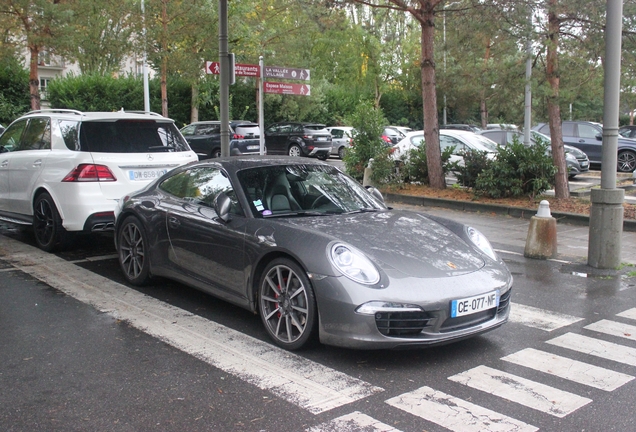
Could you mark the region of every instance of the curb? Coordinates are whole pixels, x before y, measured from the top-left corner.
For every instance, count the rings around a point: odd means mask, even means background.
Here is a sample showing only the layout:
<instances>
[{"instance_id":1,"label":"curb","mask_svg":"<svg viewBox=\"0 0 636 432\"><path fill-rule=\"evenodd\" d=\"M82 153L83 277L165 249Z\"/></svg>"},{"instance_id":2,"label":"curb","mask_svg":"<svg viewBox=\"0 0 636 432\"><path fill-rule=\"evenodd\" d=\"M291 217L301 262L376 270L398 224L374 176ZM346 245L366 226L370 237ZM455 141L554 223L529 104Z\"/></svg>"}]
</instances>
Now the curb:
<instances>
[{"instance_id":1,"label":"curb","mask_svg":"<svg viewBox=\"0 0 636 432\"><path fill-rule=\"evenodd\" d=\"M470 212L490 213L495 215L508 216L523 219L529 219L536 214L537 210L533 209L516 207L494 204L487 204L467 201L451 200L418 196L389 193L385 193L384 197L387 202L399 203L418 206L448 208L454 210ZM589 216L571 213L551 212L551 215L560 223L575 225L589 226ZM623 231L636 232L636 220L623 220Z\"/></svg>"}]
</instances>

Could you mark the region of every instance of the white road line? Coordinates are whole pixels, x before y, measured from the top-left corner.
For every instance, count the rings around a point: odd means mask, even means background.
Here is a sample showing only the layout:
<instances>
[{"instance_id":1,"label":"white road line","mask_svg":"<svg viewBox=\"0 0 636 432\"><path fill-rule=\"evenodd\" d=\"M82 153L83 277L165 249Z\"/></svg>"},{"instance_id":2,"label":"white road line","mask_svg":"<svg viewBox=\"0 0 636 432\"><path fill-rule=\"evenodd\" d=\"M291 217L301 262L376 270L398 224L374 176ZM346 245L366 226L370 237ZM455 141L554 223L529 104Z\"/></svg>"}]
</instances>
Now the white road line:
<instances>
[{"instance_id":1,"label":"white road line","mask_svg":"<svg viewBox=\"0 0 636 432\"><path fill-rule=\"evenodd\" d=\"M537 431L538 428L501 414L425 386L413 391L390 399L385 402L392 406L456 432L502 432L506 431L515 432L526 432Z\"/></svg>"},{"instance_id":2,"label":"white road line","mask_svg":"<svg viewBox=\"0 0 636 432\"><path fill-rule=\"evenodd\" d=\"M450 380L457 382L543 412L562 418L593 401L592 400L536 382L482 365L450 377Z\"/></svg>"},{"instance_id":3,"label":"white road line","mask_svg":"<svg viewBox=\"0 0 636 432\"><path fill-rule=\"evenodd\" d=\"M612 391L621 386L634 379L632 376L610 370L531 348L527 348L502 358L502 360L510 362L549 374L557 376L582 384L607 391Z\"/></svg>"},{"instance_id":4,"label":"white road line","mask_svg":"<svg viewBox=\"0 0 636 432\"><path fill-rule=\"evenodd\" d=\"M150 297L93 273L57 257L0 235L0 255L16 267L55 288L101 311L106 312L157 338L222 370L312 413L317 414L355 401L384 390L370 384L253 338Z\"/></svg>"},{"instance_id":5,"label":"white road line","mask_svg":"<svg viewBox=\"0 0 636 432\"><path fill-rule=\"evenodd\" d=\"M531 327L547 331L552 331L570 325L583 319L581 318L537 308L516 303L512 303L509 321L521 324Z\"/></svg>"},{"instance_id":6,"label":"white road line","mask_svg":"<svg viewBox=\"0 0 636 432\"><path fill-rule=\"evenodd\" d=\"M627 347L622 345L573 333L568 333L548 341L547 343L598 357L633 366L636 366L636 349Z\"/></svg>"},{"instance_id":7,"label":"white road line","mask_svg":"<svg viewBox=\"0 0 636 432\"><path fill-rule=\"evenodd\" d=\"M617 314L617 316L634 320L636 320L636 308L631 308L633 309L630 309L621 313Z\"/></svg>"},{"instance_id":8,"label":"white road line","mask_svg":"<svg viewBox=\"0 0 636 432\"><path fill-rule=\"evenodd\" d=\"M367 432L401 432L401 431L372 418L372 417L357 411L350 414L342 416L328 422L306 429L307 432L358 432L362 431Z\"/></svg>"},{"instance_id":9,"label":"white road line","mask_svg":"<svg viewBox=\"0 0 636 432\"><path fill-rule=\"evenodd\" d=\"M117 259L119 255L115 254L110 254L112 255L105 255L99 256L89 257L82 259L68 261L74 264L88 262L95 262L105 260Z\"/></svg>"},{"instance_id":10,"label":"white road line","mask_svg":"<svg viewBox=\"0 0 636 432\"><path fill-rule=\"evenodd\" d=\"M636 326L625 324L619 322L608 320L601 320L584 327L586 329L603 333L608 335L615 336L631 340L636 342Z\"/></svg>"}]
</instances>

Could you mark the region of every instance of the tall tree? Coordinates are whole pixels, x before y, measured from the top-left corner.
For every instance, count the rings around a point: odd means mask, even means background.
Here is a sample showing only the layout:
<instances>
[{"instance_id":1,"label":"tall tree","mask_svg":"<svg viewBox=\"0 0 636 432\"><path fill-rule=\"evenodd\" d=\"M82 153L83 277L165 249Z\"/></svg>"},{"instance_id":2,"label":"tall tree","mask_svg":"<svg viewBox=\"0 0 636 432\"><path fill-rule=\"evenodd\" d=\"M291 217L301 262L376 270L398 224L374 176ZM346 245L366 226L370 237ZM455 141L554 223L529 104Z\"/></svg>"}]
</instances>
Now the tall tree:
<instances>
[{"instance_id":1,"label":"tall tree","mask_svg":"<svg viewBox=\"0 0 636 432\"><path fill-rule=\"evenodd\" d=\"M0 7L0 14L12 16L20 25L20 31L26 43L29 54L29 83L31 103L31 109L40 109L38 66L40 53L45 50L53 53L67 31L65 25L69 16L62 0L5 0Z\"/></svg>"}]
</instances>

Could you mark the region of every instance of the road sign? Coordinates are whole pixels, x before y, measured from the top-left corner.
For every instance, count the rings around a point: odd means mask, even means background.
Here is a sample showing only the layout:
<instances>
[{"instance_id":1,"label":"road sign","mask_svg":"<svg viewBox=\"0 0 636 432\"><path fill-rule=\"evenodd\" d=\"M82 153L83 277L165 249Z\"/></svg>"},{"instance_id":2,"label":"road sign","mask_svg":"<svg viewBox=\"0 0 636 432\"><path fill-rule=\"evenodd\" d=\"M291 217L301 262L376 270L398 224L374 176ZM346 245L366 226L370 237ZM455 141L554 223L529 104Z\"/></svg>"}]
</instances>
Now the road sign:
<instances>
[{"instance_id":1,"label":"road sign","mask_svg":"<svg viewBox=\"0 0 636 432\"><path fill-rule=\"evenodd\" d=\"M267 78L290 79L296 80L309 81L310 79L310 70L308 69L290 68L284 67L268 66L264 66L264 77Z\"/></svg>"},{"instance_id":2,"label":"road sign","mask_svg":"<svg viewBox=\"0 0 636 432\"><path fill-rule=\"evenodd\" d=\"M264 82L264 92L272 94L282 94L297 95L310 96L310 86L305 84L286 83L272 82Z\"/></svg>"},{"instance_id":3,"label":"road sign","mask_svg":"<svg viewBox=\"0 0 636 432\"><path fill-rule=\"evenodd\" d=\"M235 64L235 76L260 77L260 70L259 65L245 64ZM220 62L212 62L208 61L206 64L206 73L211 74L220 74Z\"/></svg>"}]
</instances>

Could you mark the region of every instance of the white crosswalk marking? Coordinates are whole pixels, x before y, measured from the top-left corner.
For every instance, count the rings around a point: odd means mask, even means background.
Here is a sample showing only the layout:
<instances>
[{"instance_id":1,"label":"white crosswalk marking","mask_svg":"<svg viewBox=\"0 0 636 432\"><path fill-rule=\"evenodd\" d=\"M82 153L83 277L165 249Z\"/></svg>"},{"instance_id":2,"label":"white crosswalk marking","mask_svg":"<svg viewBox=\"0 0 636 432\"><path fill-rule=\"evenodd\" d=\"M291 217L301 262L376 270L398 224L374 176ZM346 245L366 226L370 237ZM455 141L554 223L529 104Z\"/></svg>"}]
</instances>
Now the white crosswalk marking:
<instances>
[{"instance_id":1,"label":"white crosswalk marking","mask_svg":"<svg viewBox=\"0 0 636 432\"><path fill-rule=\"evenodd\" d=\"M608 320L601 320L584 327L586 329L610 335L628 339L636 342L636 326L626 324L614 321Z\"/></svg>"},{"instance_id":2,"label":"white crosswalk marking","mask_svg":"<svg viewBox=\"0 0 636 432\"><path fill-rule=\"evenodd\" d=\"M636 349L598 339L593 338L573 333L566 333L566 334L550 340L547 343L598 357L633 366L636 366Z\"/></svg>"},{"instance_id":3,"label":"white crosswalk marking","mask_svg":"<svg viewBox=\"0 0 636 432\"><path fill-rule=\"evenodd\" d=\"M401 431L357 411L347 415L342 416L330 421L313 427L306 430L308 432L358 432L362 431L367 432L399 432Z\"/></svg>"},{"instance_id":4,"label":"white crosswalk marking","mask_svg":"<svg viewBox=\"0 0 636 432\"><path fill-rule=\"evenodd\" d=\"M634 320L636 320L636 308L631 308L633 309L630 309L621 313L617 314L617 316Z\"/></svg>"},{"instance_id":5,"label":"white crosswalk marking","mask_svg":"<svg viewBox=\"0 0 636 432\"><path fill-rule=\"evenodd\" d=\"M106 312L159 339L216 367L307 411L317 414L355 401L384 390L368 383L251 337L242 333L147 296L137 291L93 273L55 256L8 238L3 238L0 251L5 259L26 273L69 295L102 311Z\"/></svg>"},{"instance_id":6,"label":"white crosswalk marking","mask_svg":"<svg viewBox=\"0 0 636 432\"><path fill-rule=\"evenodd\" d=\"M482 365L448 378L449 379L506 399L560 418L564 417L592 401L592 400L536 382Z\"/></svg>"},{"instance_id":7,"label":"white crosswalk marking","mask_svg":"<svg viewBox=\"0 0 636 432\"><path fill-rule=\"evenodd\" d=\"M528 348L502 358L503 360L546 373L557 376L582 384L607 391L611 391L621 386L634 379L632 376L610 370L531 348Z\"/></svg>"},{"instance_id":8,"label":"white crosswalk marking","mask_svg":"<svg viewBox=\"0 0 636 432\"><path fill-rule=\"evenodd\" d=\"M505 431L524 432L536 431L538 428L482 407L425 386L416 390L390 399L385 402L390 405L456 432L501 432Z\"/></svg>"},{"instance_id":9,"label":"white crosswalk marking","mask_svg":"<svg viewBox=\"0 0 636 432\"><path fill-rule=\"evenodd\" d=\"M555 312L548 311L534 307L515 303L511 303L510 321L522 324L531 327L547 331L552 331L572 324L581 320L581 318Z\"/></svg>"}]
</instances>

